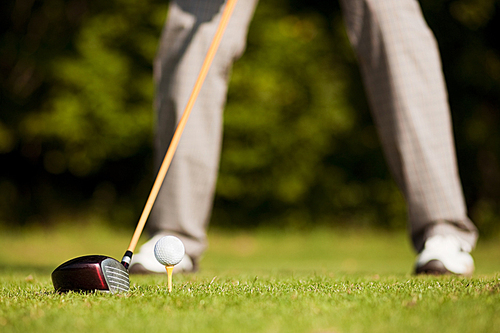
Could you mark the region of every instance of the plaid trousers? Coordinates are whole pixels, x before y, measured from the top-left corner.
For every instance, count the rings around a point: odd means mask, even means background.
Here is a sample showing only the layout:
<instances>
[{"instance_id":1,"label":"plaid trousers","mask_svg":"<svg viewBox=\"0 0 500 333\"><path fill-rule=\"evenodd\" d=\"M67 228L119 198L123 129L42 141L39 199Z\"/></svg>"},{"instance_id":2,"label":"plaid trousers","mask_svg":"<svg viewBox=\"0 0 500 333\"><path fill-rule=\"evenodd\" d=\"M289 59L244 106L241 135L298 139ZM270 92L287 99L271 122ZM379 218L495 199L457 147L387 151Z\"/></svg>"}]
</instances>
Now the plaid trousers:
<instances>
[{"instance_id":1,"label":"plaid trousers","mask_svg":"<svg viewBox=\"0 0 500 333\"><path fill-rule=\"evenodd\" d=\"M477 239L477 229L468 217L458 174L447 93L435 38L426 24L417 0L340 0L349 38L357 55L372 113L389 167L406 200L408 208L408 227L415 250L420 252L427 237L439 234L455 234L474 247ZM199 257L207 247L206 234L213 201L220 157L223 117L229 75L233 62L244 52L248 27L258 0L239 0L235 8L211 68L193 109L174 158L152 212L148 228L151 233L173 234L182 239L186 247L186 253L195 258ZM156 90L155 106L157 121L155 148L157 165L163 159L178 121L182 114L221 16L224 0L177 0L171 2L154 67Z\"/></svg>"}]
</instances>

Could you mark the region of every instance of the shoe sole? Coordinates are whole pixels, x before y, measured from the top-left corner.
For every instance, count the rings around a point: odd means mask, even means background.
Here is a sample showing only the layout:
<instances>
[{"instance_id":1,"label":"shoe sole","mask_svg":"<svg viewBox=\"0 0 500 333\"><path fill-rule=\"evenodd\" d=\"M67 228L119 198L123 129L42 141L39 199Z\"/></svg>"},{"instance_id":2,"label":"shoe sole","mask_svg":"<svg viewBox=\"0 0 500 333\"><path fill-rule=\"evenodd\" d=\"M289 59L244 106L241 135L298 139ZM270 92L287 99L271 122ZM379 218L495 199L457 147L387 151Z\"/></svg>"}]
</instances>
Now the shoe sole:
<instances>
[{"instance_id":1,"label":"shoe sole","mask_svg":"<svg viewBox=\"0 0 500 333\"><path fill-rule=\"evenodd\" d=\"M437 260L431 260L424 265L420 267L415 267L415 275L437 275L435 276L443 275L452 275L470 277L473 275L474 267L470 268L464 273L456 273L448 270L441 261Z\"/></svg>"},{"instance_id":2,"label":"shoe sole","mask_svg":"<svg viewBox=\"0 0 500 333\"><path fill-rule=\"evenodd\" d=\"M442 262L438 260L430 260L430 261L425 264L425 265L418 267L416 267L415 272L416 275L445 275L456 274L446 269L446 268Z\"/></svg>"}]
</instances>

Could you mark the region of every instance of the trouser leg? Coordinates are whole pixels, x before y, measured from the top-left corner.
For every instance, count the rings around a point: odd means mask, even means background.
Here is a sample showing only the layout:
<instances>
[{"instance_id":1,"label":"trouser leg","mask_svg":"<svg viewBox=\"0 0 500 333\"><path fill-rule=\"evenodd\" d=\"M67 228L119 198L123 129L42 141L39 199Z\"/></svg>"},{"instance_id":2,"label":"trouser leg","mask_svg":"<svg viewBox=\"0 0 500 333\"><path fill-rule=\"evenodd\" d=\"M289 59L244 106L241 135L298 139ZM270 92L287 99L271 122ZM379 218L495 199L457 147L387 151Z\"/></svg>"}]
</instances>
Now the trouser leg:
<instances>
[{"instance_id":1,"label":"trouser leg","mask_svg":"<svg viewBox=\"0 0 500 333\"><path fill-rule=\"evenodd\" d=\"M349 37L357 55L371 108L389 167L408 204L409 228L415 249L420 252L426 239L432 235L451 233L459 235L473 248L477 238L477 231L467 214L457 167L447 94L438 49L434 37L423 18L418 2L414 0L341 0Z\"/></svg>"},{"instance_id":2,"label":"trouser leg","mask_svg":"<svg viewBox=\"0 0 500 333\"><path fill-rule=\"evenodd\" d=\"M222 116L226 98L228 79L232 64L244 51L248 27L257 2L253 0L238 0L218 50L185 128L175 155L153 209L148 226L151 234L166 233L176 235L184 242L187 254L194 258L199 257L207 246L206 231L211 212L219 164L222 133ZM167 19L160 41L160 45L154 65L154 73L156 88L155 108L157 115L155 149L157 166L159 166L169 145L177 123L184 110L219 22L224 5L224 0L171 1Z\"/></svg>"}]
</instances>

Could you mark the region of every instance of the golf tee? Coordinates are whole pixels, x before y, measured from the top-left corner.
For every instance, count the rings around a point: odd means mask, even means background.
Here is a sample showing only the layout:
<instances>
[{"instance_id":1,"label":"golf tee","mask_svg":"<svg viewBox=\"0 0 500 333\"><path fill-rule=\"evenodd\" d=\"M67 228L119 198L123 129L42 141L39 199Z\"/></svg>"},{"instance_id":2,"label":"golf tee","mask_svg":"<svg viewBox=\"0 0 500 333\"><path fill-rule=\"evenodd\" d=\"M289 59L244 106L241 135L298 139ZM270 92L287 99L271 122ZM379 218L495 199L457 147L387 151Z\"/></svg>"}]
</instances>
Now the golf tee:
<instances>
[{"instance_id":1,"label":"golf tee","mask_svg":"<svg viewBox=\"0 0 500 333\"><path fill-rule=\"evenodd\" d=\"M168 292L170 293L172 290L172 275L174 266L172 265L169 265L165 266L167 273L167 282Z\"/></svg>"}]
</instances>

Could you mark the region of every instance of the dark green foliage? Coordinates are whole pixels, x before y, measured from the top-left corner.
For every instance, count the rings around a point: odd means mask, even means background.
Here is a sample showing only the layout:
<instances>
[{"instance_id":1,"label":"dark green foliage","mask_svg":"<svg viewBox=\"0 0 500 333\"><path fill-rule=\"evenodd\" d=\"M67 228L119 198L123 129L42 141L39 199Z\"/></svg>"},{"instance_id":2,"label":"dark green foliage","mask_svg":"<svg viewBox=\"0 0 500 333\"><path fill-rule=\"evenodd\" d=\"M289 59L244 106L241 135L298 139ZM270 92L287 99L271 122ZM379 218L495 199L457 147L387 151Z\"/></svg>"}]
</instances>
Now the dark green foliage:
<instances>
[{"instance_id":1,"label":"dark green foliage","mask_svg":"<svg viewBox=\"0 0 500 333\"><path fill-rule=\"evenodd\" d=\"M482 233L487 235L498 229L498 217L500 213L500 138L498 130L500 126L500 45L498 34L500 28L499 1L492 0L476 1L444 1L421 1L430 26L433 30L439 43L443 61L443 67L449 90L449 97L453 116L459 166L467 203L472 217Z\"/></svg>"},{"instance_id":2,"label":"dark green foliage","mask_svg":"<svg viewBox=\"0 0 500 333\"><path fill-rule=\"evenodd\" d=\"M166 1L24 0L6 0L0 6L0 66L2 81L0 96L0 221L6 223L49 222L61 214L81 213L126 225L135 224L152 183L153 91L151 64L167 9ZM273 0L260 3L250 30L247 52L234 66L228 98L222 159L213 223L225 226L251 226L273 224L300 228L310 224L368 224L393 228L404 228L405 205L386 168L369 113L355 59L345 35L338 4L303 0ZM467 201L472 217L486 235L493 232L500 213L500 142L499 125L500 55L498 1L451 1L421 1L424 13L440 44L453 115L460 169Z\"/></svg>"},{"instance_id":3,"label":"dark green foliage","mask_svg":"<svg viewBox=\"0 0 500 333\"><path fill-rule=\"evenodd\" d=\"M225 139L214 222L230 225L234 223L256 225L274 223L300 227L313 223L350 223L390 225L396 215L400 226L404 225L404 211L401 207L402 203L384 167L376 136L364 103L352 104L350 98L354 83L350 79L353 57L337 12L334 24L319 12L308 10L297 12L282 5L278 8L262 2L250 30L248 49L242 60L235 65L229 93L225 122ZM357 86L354 95L363 101L362 89ZM395 198L395 209L386 208Z\"/></svg>"},{"instance_id":4,"label":"dark green foliage","mask_svg":"<svg viewBox=\"0 0 500 333\"><path fill-rule=\"evenodd\" d=\"M2 91L2 114L0 136L6 138L0 148L6 153L1 157L8 170L0 176L0 195L3 199L0 208L3 220L23 223L27 220L43 220L57 213L69 213L77 207L90 211L90 215L111 214L111 218L120 222L133 220L143 201L137 201L137 196L145 197L148 189L140 183L151 178L152 105L153 87L151 76L152 61L156 48L158 35L167 11L167 5L159 1L150 1L146 4L135 1L53 1L18 1L11 11L11 25L6 27L1 46L5 51L1 66L6 68L6 77ZM24 78L30 70L38 81L39 88L28 91L31 77ZM38 30L44 28L37 43L29 40L29 29Z\"/></svg>"}]
</instances>

